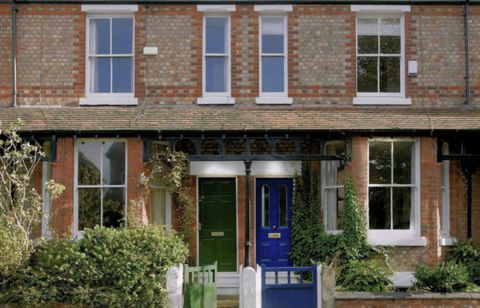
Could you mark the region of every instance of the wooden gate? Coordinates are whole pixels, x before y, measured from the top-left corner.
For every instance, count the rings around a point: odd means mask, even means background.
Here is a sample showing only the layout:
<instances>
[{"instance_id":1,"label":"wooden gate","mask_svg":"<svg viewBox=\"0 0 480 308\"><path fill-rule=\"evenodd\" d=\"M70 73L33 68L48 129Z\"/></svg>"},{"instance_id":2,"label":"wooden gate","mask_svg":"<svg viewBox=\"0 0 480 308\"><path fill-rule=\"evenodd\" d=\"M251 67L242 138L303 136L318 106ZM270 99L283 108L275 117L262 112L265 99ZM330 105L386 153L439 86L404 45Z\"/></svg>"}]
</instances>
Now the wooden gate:
<instances>
[{"instance_id":1,"label":"wooden gate","mask_svg":"<svg viewBox=\"0 0 480 308\"><path fill-rule=\"evenodd\" d=\"M192 267L185 266L184 275L184 308L217 308L217 264L215 261L215 264L206 266Z\"/></svg>"}]
</instances>

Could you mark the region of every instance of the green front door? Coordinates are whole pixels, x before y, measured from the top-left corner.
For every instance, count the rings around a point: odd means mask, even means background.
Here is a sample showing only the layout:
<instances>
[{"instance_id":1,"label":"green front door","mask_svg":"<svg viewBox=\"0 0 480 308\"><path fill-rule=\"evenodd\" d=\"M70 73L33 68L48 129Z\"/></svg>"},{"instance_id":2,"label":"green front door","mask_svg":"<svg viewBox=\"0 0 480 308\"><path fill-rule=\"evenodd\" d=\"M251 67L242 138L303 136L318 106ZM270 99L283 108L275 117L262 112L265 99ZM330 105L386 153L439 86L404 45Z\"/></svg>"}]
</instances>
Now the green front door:
<instances>
[{"instance_id":1,"label":"green front door","mask_svg":"<svg viewBox=\"0 0 480 308\"><path fill-rule=\"evenodd\" d=\"M236 196L235 179L231 178L199 178L199 261L200 265L204 265L213 264L216 260L218 263L218 271L236 271Z\"/></svg>"}]
</instances>

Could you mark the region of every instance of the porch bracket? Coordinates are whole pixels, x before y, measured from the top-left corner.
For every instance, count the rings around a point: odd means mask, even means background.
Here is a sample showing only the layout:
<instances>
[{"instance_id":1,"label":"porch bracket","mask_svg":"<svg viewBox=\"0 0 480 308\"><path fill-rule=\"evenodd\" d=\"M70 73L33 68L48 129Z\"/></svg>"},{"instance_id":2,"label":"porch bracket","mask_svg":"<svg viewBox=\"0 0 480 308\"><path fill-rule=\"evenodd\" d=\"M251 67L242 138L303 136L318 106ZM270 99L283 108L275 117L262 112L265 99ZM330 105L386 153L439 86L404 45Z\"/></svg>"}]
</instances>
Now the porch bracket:
<instances>
[{"instance_id":1,"label":"porch bracket","mask_svg":"<svg viewBox=\"0 0 480 308\"><path fill-rule=\"evenodd\" d=\"M245 168L245 182L246 180L245 187L245 250L244 267L251 266L250 253L251 248L250 235L250 179L252 160L244 160Z\"/></svg>"}]
</instances>

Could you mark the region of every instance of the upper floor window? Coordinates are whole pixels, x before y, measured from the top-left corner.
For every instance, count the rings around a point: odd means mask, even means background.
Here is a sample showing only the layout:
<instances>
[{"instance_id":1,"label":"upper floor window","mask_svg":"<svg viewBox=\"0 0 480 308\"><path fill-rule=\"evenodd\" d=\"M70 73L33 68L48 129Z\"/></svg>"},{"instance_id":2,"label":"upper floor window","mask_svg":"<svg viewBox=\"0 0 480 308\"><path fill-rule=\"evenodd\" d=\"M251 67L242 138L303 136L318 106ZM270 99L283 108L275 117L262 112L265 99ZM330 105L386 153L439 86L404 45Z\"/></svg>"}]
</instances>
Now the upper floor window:
<instances>
[{"instance_id":1,"label":"upper floor window","mask_svg":"<svg viewBox=\"0 0 480 308\"><path fill-rule=\"evenodd\" d=\"M205 12L203 24L203 97L198 99L198 104L233 104L234 100L231 96L231 81L230 32L230 19L228 12L234 11L235 6L198 5L198 10Z\"/></svg>"},{"instance_id":2,"label":"upper floor window","mask_svg":"<svg viewBox=\"0 0 480 308\"><path fill-rule=\"evenodd\" d=\"M404 18L402 14L389 14L390 10L393 12L404 12L402 5L397 11L392 7L386 8L381 15L368 11L357 10L361 13L357 17L356 58L357 68L356 66L357 96L354 100L354 104L410 104L410 100L405 98L405 76L404 69L405 65L404 46Z\"/></svg>"},{"instance_id":3,"label":"upper floor window","mask_svg":"<svg viewBox=\"0 0 480 308\"><path fill-rule=\"evenodd\" d=\"M260 18L259 58L260 88L260 95L255 102L262 104L289 104L293 101L288 97L288 79L287 42L287 17L284 13L279 16L279 12L286 12L291 11L292 6L279 6L257 5L254 10L264 13Z\"/></svg>"},{"instance_id":4,"label":"upper floor window","mask_svg":"<svg viewBox=\"0 0 480 308\"><path fill-rule=\"evenodd\" d=\"M81 104L107 104L111 105L134 104L138 103L134 97L134 20L132 16L117 13L115 10L122 9L108 6L93 6L92 10L83 9L89 12L93 12L87 17L86 58L86 98L81 100ZM133 9L126 5L125 12L131 12ZM114 14L106 15L109 10L113 10Z\"/></svg>"}]
</instances>

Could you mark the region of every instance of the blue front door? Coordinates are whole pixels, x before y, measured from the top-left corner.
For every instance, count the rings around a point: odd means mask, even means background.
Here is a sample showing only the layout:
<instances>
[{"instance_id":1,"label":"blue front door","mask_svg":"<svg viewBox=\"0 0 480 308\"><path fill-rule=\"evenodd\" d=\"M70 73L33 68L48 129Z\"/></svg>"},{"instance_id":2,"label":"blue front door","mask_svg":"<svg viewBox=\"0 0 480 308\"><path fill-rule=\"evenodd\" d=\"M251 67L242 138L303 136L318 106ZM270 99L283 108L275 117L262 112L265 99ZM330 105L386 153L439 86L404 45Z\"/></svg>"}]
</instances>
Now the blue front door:
<instances>
[{"instance_id":1,"label":"blue front door","mask_svg":"<svg viewBox=\"0 0 480 308\"><path fill-rule=\"evenodd\" d=\"M256 179L256 263L262 265L269 267L274 267L291 266L292 264L288 256L291 245L290 237L292 194L293 183L292 179Z\"/></svg>"}]
</instances>

